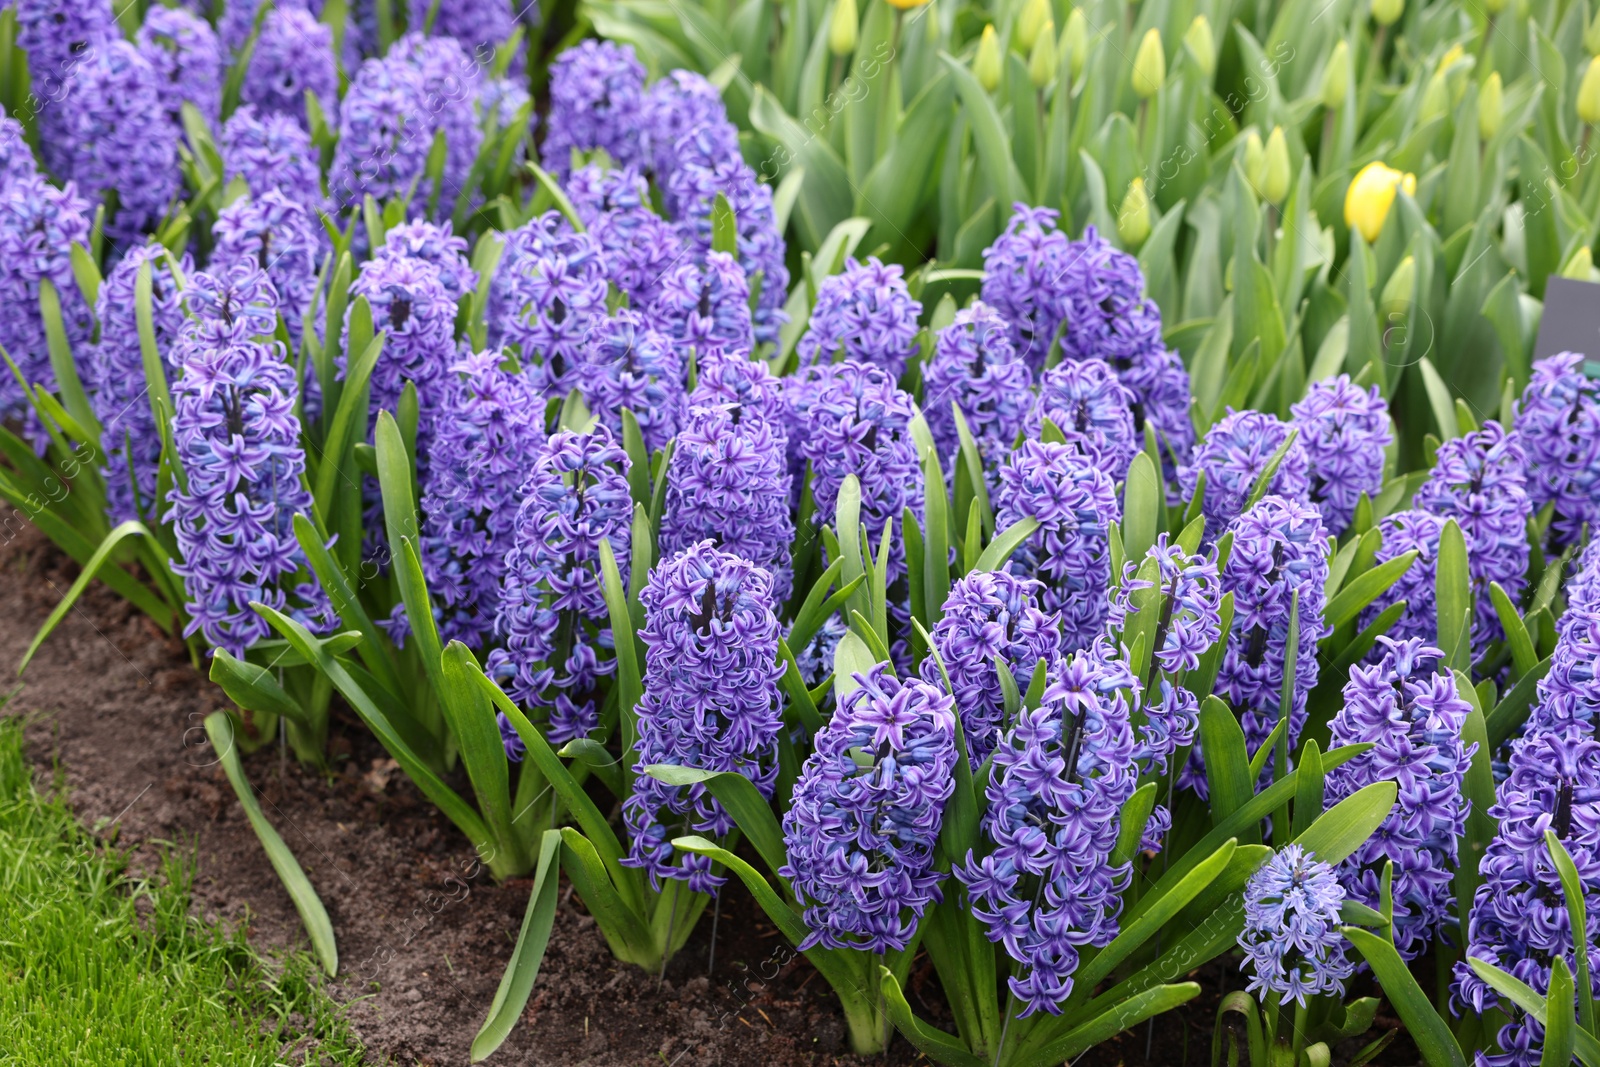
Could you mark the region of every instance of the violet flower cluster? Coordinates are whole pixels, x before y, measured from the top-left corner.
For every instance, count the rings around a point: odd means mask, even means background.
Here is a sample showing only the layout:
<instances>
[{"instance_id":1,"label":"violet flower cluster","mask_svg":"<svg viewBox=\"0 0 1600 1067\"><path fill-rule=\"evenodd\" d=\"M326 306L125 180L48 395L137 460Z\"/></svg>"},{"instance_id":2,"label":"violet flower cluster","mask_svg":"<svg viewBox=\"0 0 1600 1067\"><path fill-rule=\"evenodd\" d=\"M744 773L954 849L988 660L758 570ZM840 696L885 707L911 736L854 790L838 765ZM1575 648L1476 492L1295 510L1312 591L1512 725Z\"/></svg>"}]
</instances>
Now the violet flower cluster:
<instances>
[{"instance_id":1,"label":"violet flower cluster","mask_svg":"<svg viewBox=\"0 0 1600 1067\"><path fill-rule=\"evenodd\" d=\"M1360 625L1365 629L1384 611L1403 600L1407 603L1405 610L1386 632L1395 640L1435 637L1437 632L1436 591L1437 557L1444 520L1426 511L1412 509L1388 515L1377 525L1382 542L1374 558L1375 565L1387 562L1412 551L1419 553L1410 567L1389 589L1379 594L1362 614ZM1381 655L1381 650L1374 648L1374 655Z\"/></svg>"},{"instance_id":2,"label":"violet flower cluster","mask_svg":"<svg viewBox=\"0 0 1600 1067\"><path fill-rule=\"evenodd\" d=\"M191 278L189 309L198 321L185 325L177 357L183 372L174 387L173 440L188 484L172 489L164 520L172 522L180 557L171 567L185 581L190 619L184 636L202 632L209 644L242 658L253 643L271 632L270 625L249 606L256 601L286 612L311 629L324 632L338 624L325 593L310 572L292 526L295 514L310 514L312 500L304 482L305 460L295 408L295 375L279 344L252 340L264 315L219 313L228 308L270 308L272 289L264 273L245 266L221 280L202 273Z\"/></svg>"},{"instance_id":3,"label":"violet flower cluster","mask_svg":"<svg viewBox=\"0 0 1600 1067\"><path fill-rule=\"evenodd\" d=\"M1026 691L1041 660L1048 666L1062 653L1062 643L1058 618L1039 609L1040 583L1001 571L968 573L953 584L939 620L931 632L932 648L938 655L924 658L919 669L924 682L943 686L946 675L955 702L971 767L976 770L999 743L1005 720L1004 693L997 664L1002 661L1020 691Z\"/></svg>"},{"instance_id":4,"label":"violet flower cluster","mask_svg":"<svg viewBox=\"0 0 1600 1067\"><path fill-rule=\"evenodd\" d=\"M994 309L979 301L957 312L953 321L937 334L931 358L923 369L922 409L939 454L953 464L961 446L953 409L959 407L988 473L999 465L1025 427L1033 376L1025 361L1017 357L1006 322Z\"/></svg>"},{"instance_id":5,"label":"violet flower cluster","mask_svg":"<svg viewBox=\"0 0 1600 1067\"><path fill-rule=\"evenodd\" d=\"M661 277L652 312L661 320L662 328L681 344L693 346L698 352L714 348L749 351L753 347L754 329L749 303L749 288L744 273L730 254L712 251L700 262L681 262Z\"/></svg>"},{"instance_id":6,"label":"violet flower cluster","mask_svg":"<svg viewBox=\"0 0 1600 1067\"><path fill-rule=\"evenodd\" d=\"M631 308L650 309L659 301L666 276L684 260L684 246L677 229L652 209L647 180L633 168L605 170L591 163L573 172L565 188L584 224L603 250L608 280L628 297ZM670 328L663 322L656 327L678 336L687 311L673 316L674 326ZM748 328L740 335L747 347L750 341Z\"/></svg>"},{"instance_id":7,"label":"violet flower cluster","mask_svg":"<svg viewBox=\"0 0 1600 1067\"><path fill-rule=\"evenodd\" d=\"M1490 596L1490 581L1498 582L1515 602L1524 588L1529 554L1526 525L1533 508L1526 489L1526 457L1517 434L1506 432L1497 422L1489 419L1480 430L1445 442L1439 447L1434 468L1415 496L1415 506L1458 523L1466 541L1470 577L1476 604L1473 628L1474 649L1479 650L1502 633Z\"/></svg>"},{"instance_id":8,"label":"violet flower cluster","mask_svg":"<svg viewBox=\"0 0 1600 1067\"><path fill-rule=\"evenodd\" d=\"M192 103L213 126L217 120L221 104L223 62L220 44L209 23L187 9L156 4L149 7L135 40L138 48L155 73L168 120L181 128L181 107L184 102Z\"/></svg>"},{"instance_id":9,"label":"violet flower cluster","mask_svg":"<svg viewBox=\"0 0 1600 1067\"><path fill-rule=\"evenodd\" d=\"M61 103L74 91L78 67L106 45L122 36L113 16L109 0L15 0L18 29L17 44L27 53L31 90L41 104L37 110L40 141L46 166L55 173L64 174L72 146L69 133L71 114Z\"/></svg>"},{"instance_id":10,"label":"violet flower cluster","mask_svg":"<svg viewBox=\"0 0 1600 1067\"><path fill-rule=\"evenodd\" d=\"M1383 485L1385 450L1393 440L1387 404L1376 385L1365 391L1352 383L1346 374L1310 385L1303 399L1291 407L1292 423L1299 431L1298 441L1309 462L1309 499L1320 509L1326 529L1333 535L1341 535L1349 525L1362 493L1374 498Z\"/></svg>"},{"instance_id":11,"label":"violet flower cluster","mask_svg":"<svg viewBox=\"0 0 1600 1067\"><path fill-rule=\"evenodd\" d=\"M880 366L898 381L916 350L922 304L910 296L903 278L903 269L899 264L884 265L875 256L862 263L850 256L841 273L829 276L819 285L807 330L798 343L797 353L802 364L833 363L842 358Z\"/></svg>"},{"instance_id":12,"label":"violet flower cluster","mask_svg":"<svg viewBox=\"0 0 1600 1067\"><path fill-rule=\"evenodd\" d=\"M1025 519L1035 519L1040 525L1015 552L1008 569L1017 576L1038 579L1042 584L1041 605L1045 611L1060 614L1066 651L1090 646L1108 614L1110 570L1109 528L1122 517L1112 480L1099 464L1070 445L1027 440L999 471L999 487L995 496L996 528L1001 531Z\"/></svg>"},{"instance_id":13,"label":"violet flower cluster","mask_svg":"<svg viewBox=\"0 0 1600 1067\"><path fill-rule=\"evenodd\" d=\"M229 269L241 263L266 270L279 299L279 307L292 345L297 349L303 334L304 321L316 297L319 272L327 238L316 212L274 188L259 195L241 198L221 210L213 227L214 245L210 265L211 269Z\"/></svg>"},{"instance_id":14,"label":"violet flower cluster","mask_svg":"<svg viewBox=\"0 0 1600 1067\"><path fill-rule=\"evenodd\" d=\"M513 5L505 0L410 0L408 7L408 26L415 31L422 31L431 12L433 17L431 32L433 36L454 38L484 68L493 66L500 48L504 46L516 28L516 19L512 9ZM513 55L509 67L510 72L520 74L525 66L520 50Z\"/></svg>"},{"instance_id":15,"label":"violet flower cluster","mask_svg":"<svg viewBox=\"0 0 1600 1067\"><path fill-rule=\"evenodd\" d=\"M1044 368L1048 354L1064 322L1075 252L1066 234L1056 229L1057 211L1047 208L1031 207L1018 202L1005 230L984 253L983 302L997 310L1010 326L1012 347L1036 374Z\"/></svg>"},{"instance_id":16,"label":"violet flower cluster","mask_svg":"<svg viewBox=\"0 0 1600 1067\"><path fill-rule=\"evenodd\" d=\"M945 804L954 789L955 716L950 695L922 680L899 681L882 662L865 674L854 675L857 685L815 737L813 754L807 758L782 823L787 861L778 873L790 880L809 932L798 947L802 952L814 946L881 953L906 949L927 906L942 899L934 856Z\"/></svg>"},{"instance_id":17,"label":"violet flower cluster","mask_svg":"<svg viewBox=\"0 0 1600 1067\"><path fill-rule=\"evenodd\" d=\"M223 126L221 144L226 180L242 178L254 195L259 196L274 189L310 208L322 207L324 200L320 172L309 135L301 125L288 116L279 114L259 115L250 105L241 105Z\"/></svg>"},{"instance_id":18,"label":"violet flower cluster","mask_svg":"<svg viewBox=\"0 0 1600 1067\"><path fill-rule=\"evenodd\" d=\"M1184 497L1192 498L1204 476L1202 511L1206 519L1207 540L1214 540L1243 511L1269 463L1295 429L1272 415L1254 410L1232 411L1212 426L1194 452L1191 462L1178 470ZM1298 501L1307 501L1310 489L1310 460L1298 435L1289 446L1266 489L1267 493Z\"/></svg>"},{"instance_id":19,"label":"violet flower cluster","mask_svg":"<svg viewBox=\"0 0 1600 1067\"><path fill-rule=\"evenodd\" d=\"M184 321L182 298L170 253L161 245L151 244L131 250L118 262L101 286L95 307L101 334L84 367L83 378L97 419L101 422L107 514L113 523L154 520L160 510L156 499L158 466L162 445L149 394L137 324L135 288L140 269L148 264L151 289L151 320L156 347L169 383L178 376L174 347ZM193 273L193 263L187 255L177 262L178 271L184 278Z\"/></svg>"},{"instance_id":20,"label":"violet flower cluster","mask_svg":"<svg viewBox=\"0 0 1600 1067\"><path fill-rule=\"evenodd\" d=\"M456 305L445 288L438 268L424 259L403 255L375 257L364 266L348 290L352 308L357 298L365 298L370 308L374 333L382 332L387 335L369 384L371 411L395 411L406 383L414 383L422 415L417 435L419 460L425 460L433 427L432 413L440 401L446 376L458 353L454 332ZM349 351L349 319L348 312L338 365L342 374L352 355Z\"/></svg>"},{"instance_id":21,"label":"violet flower cluster","mask_svg":"<svg viewBox=\"0 0 1600 1067\"><path fill-rule=\"evenodd\" d=\"M1029 436L1040 436L1045 419L1056 427L1068 443L1105 470L1114 482L1124 481L1133 456L1144 444L1136 436L1130 405L1134 399L1107 364L1097 358L1064 363L1044 372L1040 379L1039 390L1028 416Z\"/></svg>"},{"instance_id":22,"label":"violet flower cluster","mask_svg":"<svg viewBox=\"0 0 1600 1067\"><path fill-rule=\"evenodd\" d=\"M621 411L628 409L637 421L646 449L660 451L675 437L685 414L686 400L680 356L671 339L655 330L646 315L621 307L615 313L598 321L585 344L583 366L577 383L592 410L619 437L622 431Z\"/></svg>"},{"instance_id":23,"label":"violet flower cluster","mask_svg":"<svg viewBox=\"0 0 1600 1067\"><path fill-rule=\"evenodd\" d=\"M1376 909L1380 904L1380 882L1386 863L1394 863L1392 893L1395 947L1407 961L1418 957L1452 919L1458 839L1464 832L1468 803L1461 789L1477 745L1464 745L1461 733L1472 706L1460 696L1454 676L1443 663L1443 653L1420 638L1399 640L1378 636L1380 659L1373 665L1354 664L1343 692L1344 704L1330 723L1332 746L1370 742L1374 747L1326 774L1325 803L1328 808L1376 781L1394 781L1399 789L1397 803L1376 831L1338 866L1338 878L1351 898Z\"/></svg>"},{"instance_id":24,"label":"violet flower cluster","mask_svg":"<svg viewBox=\"0 0 1600 1067\"><path fill-rule=\"evenodd\" d=\"M556 745L587 735L598 725L599 710L595 701L596 682L614 670L615 659L605 654L612 646L600 570L599 544L609 541L623 581L627 583L629 534L633 508L626 477L627 455L603 425L586 433L564 431L551 435L526 461L530 472L521 488L496 624L505 646L492 652L486 665L512 698L525 706L548 708L547 737ZM508 755L521 759L520 743L508 738Z\"/></svg>"},{"instance_id":25,"label":"violet flower cluster","mask_svg":"<svg viewBox=\"0 0 1600 1067\"><path fill-rule=\"evenodd\" d=\"M498 350L463 356L448 368L421 502L423 517L422 558L442 641L459 640L480 650L492 634L499 609L500 592L517 521L521 485L543 437L542 404L523 375L503 370Z\"/></svg>"},{"instance_id":26,"label":"violet flower cluster","mask_svg":"<svg viewBox=\"0 0 1600 1067\"><path fill-rule=\"evenodd\" d=\"M1249 992L1271 993L1282 1002L1292 1001L1304 1007L1311 996L1342 994L1345 982L1354 972L1354 963L1347 958L1340 911L1346 895L1333 868L1294 843L1280 849L1248 879L1244 893L1245 921L1238 943L1246 955L1244 967L1250 971Z\"/></svg>"},{"instance_id":27,"label":"violet flower cluster","mask_svg":"<svg viewBox=\"0 0 1600 1067\"><path fill-rule=\"evenodd\" d=\"M540 151L543 168L563 180L571 168L571 151L603 150L621 167L641 162L640 117L645 71L630 47L608 41L585 40L557 56L549 69L550 103L549 120Z\"/></svg>"},{"instance_id":28,"label":"violet flower cluster","mask_svg":"<svg viewBox=\"0 0 1600 1067\"><path fill-rule=\"evenodd\" d=\"M263 21L240 88L240 99L264 114L282 114L304 124L307 111L306 93L315 94L331 125L336 123L338 107L338 70L334 54L332 29L304 8L290 5L273 8Z\"/></svg>"},{"instance_id":29,"label":"violet flower cluster","mask_svg":"<svg viewBox=\"0 0 1600 1067\"><path fill-rule=\"evenodd\" d=\"M1526 456L1527 491L1534 511L1554 503L1554 514L1551 525L1551 544L1558 549L1579 542L1585 523L1593 529L1600 518L1600 385L1582 372L1583 355L1565 351L1534 363L1530 382L1515 405L1514 428Z\"/></svg>"},{"instance_id":30,"label":"violet flower cluster","mask_svg":"<svg viewBox=\"0 0 1600 1067\"><path fill-rule=\"evenodd\" d=\"M1556 645L1551 655L1548 673L1538 683L1535 702L1526 727L1528 732L1561 730L1574 725L1592 735L1600 725L1600 549L1592 541L1580 559L1577 571L1566 586L1567 606L1558 623Z\"/></svg>"},{"instance_id":31,"label":"violet flower cluster","mask_svg":"<svg viewBox=\"0 0 1600 1067\"><path fill-rule=\"evenodd\" d=\"M335 207L342 213L361 204L368 194L381 204L395 198L414 198L420 185L434 135L427 122L427 95L423 75L399 53L389 57L365 60L354 73L339 107L339 136L328 177L329 191Z\"/></svg>"},{"instance_id":32,"label":"violet flower cluster","mask_svg":"<svg viewBox=\"0 0 1600 1067\"><path fill-rule=\"evenodd\" d=\"M607 312L607 279L602 251L591 235L576 232L560 213L551 210L505 235L505 250L491 283L489 311L489 340L515 348L543 396L564 396L575 384L574 375L581 369L589 336Z\"/></svg>"},{"instance_id":33,"label":"violet flower cluster","mask_svg":"<svg viewBox=\"0 0 1600 1067\"><path fill-rule=\"evenodd\" d=\"M1104 641L1054 662L1038 709L1024 710L994 752L981 833L990 851L980 857L973 851L952 870L967 892L971 912L1017 964L1007 985L1022 1004L1021 1018L1040 1010L1056 1015L1071 992L1082 946L1106 946L1117 934L1122 895L1132 875L1129 863L1113 864L1122 807L1137 786L1131 718L1139 703L1139 684L1125 664Z\"/></svg>"},{"instance_id":34,"label":"violet flower cluster","mask_svg":"<svg viewBox=\"0 0 1600 1067\"><path fill-rule=\"evenodd\" d=\"M737 824L703 784L675 788L644 773L653 764L668 764L744 775L770 800L778 773L777 741L782 725L777 681L785 670L778 660L779 627L769 573L754 563L702 541L663 561L653 570L640 598L647 618L639 634L646 647L642 698L638 706L637 777L622 810L631 838L625 865L644 868L658 892L663 878L683 879L692 891L712 893L727 879L712 873L710 857L675 852L670 839L687 831L722 838Z\"/></svg>"}]
</instances>

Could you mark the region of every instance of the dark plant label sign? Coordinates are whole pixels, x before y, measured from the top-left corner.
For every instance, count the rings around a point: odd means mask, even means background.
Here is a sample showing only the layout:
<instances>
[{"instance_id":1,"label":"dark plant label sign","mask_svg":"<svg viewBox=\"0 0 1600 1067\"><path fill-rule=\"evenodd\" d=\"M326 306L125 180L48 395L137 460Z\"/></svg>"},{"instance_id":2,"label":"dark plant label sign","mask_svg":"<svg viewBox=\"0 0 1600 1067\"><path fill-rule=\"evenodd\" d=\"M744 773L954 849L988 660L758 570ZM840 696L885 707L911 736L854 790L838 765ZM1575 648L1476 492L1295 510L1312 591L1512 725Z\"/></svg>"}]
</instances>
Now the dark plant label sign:
<instances>
[{"instance_id":1,"label":"dark plant label sign","mask_svg":"<svg viewBox=\"0 0 1600 1067\"><path fill-rule=\"evenodd\" d=\"M1600 283L1551 276L1547 281L1543 311L1534 356L1538 360L1567 350L1585 355L1584 371L1591 377L1600 377Z\"/></svg>"}]
</instances>

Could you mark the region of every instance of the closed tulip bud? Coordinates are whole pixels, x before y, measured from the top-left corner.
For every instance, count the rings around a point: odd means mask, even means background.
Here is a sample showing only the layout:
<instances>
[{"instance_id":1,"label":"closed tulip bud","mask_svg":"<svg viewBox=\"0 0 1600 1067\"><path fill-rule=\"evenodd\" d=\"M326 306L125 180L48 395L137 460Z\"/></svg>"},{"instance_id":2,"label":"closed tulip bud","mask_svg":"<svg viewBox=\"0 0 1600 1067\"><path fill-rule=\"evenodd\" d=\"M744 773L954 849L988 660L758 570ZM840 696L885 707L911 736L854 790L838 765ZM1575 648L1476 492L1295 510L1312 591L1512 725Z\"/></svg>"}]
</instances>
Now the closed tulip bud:
<instances>
[{"instance_id":1,"label":"closed tulip bud","mask_svg":"<svg viewBox=\"0 0 1600 1067\"><path fill-rule=\"evenodd\" d=\"M1495 16L1503 12L1509 5L1509 0L1483 0L1483 6L1488 15Z\"/></svg>"},{"instance_id":2,"label":"closed tulip bud","mask_svg":"<svg viewBox=\"0 0 1600 1067\"><path fill-rule=\"evenodd\" d=\"M1258 189L1263 199L1274 205L1281 204L1287 195L1291 180L1291 167L1285 134L1281 127L1275 127L1267 139L1263 156L1261 182Z\"/></svg>"},{"instance_id":3,"label":"closed tulip bud","mask_svg":"<svg viewBox=\"0 0 1600 1067\"><path fill-rule=\"evenodd\" d=\"M1458 43L1451 46L1441 58L1438 69L1441 73L1446 71L1465 55L1463 46Z\"/></svg>"},{"instance_id":4,"label":"closed tulip bud","mask_svg":"<svg viewBox=\"0 0 1600 1067\"><path fill-rule=\"evenodd\" d=\"M1500 128L1503 116L1503 84L1500 72L1491 72L1481 88L1478 103L1478 126L1481 137L1486 141L1494 137Z\"/></svg>"},{"instance_id":5,"label":"closed tulip bud","mask_svg":"<svg viewBox=\"0 0 1600 1067\"><path fill-rule=\"evenodd\" d=\"M1002 70L1002 57L999 43L993 24L984 27L973 64L973 74L986 91L993 92L1000 82Z\"/></svg>"},{"instance_id":6,"label":"closed tulip bud","mask_svg":"<svg viewBox=\"0 0 1600 1067\"><path fill-rule=\"evenodd\" d=\"M1148 237L1152 229L1151 206L1143 178L1134 178L1123 201L1117 217L1117 232L1124 246L1131 249L1139 247Z\"/></svg>"},{"instance_id":7,"label":"closed tulip bud","mask_svg":"<svg viewBox=\"0 0 1600 1067\"><path fill-rule=\"evenodd\" d=\"M1581 122L1592 125L1600 122L1600 57L1590 60L1580 85L1577 98L1577 111Z\"/></svg>"},{"instance_id":8,"label":"closed tulip bud","mask_svg":"<svg viewBox=\"0 0 1600 1067\"><path fill-rule=\"evenodd\" d=\"M1448 104L1447 83L1442 69L1429 78L1418 109L1418 123L1423 124L1444 113Z\"/></svg>"},{"instance_id":9,"label":"closed tulip bud","mask_svg":"<svg viewBox=\"0 0 1600 1067\"><path fill-rule=\"evenodd\" d=\"M836 56L847 56L855 50L858 39L858 25L859 21L856 0L837 0L830 22L828 41L830 51Z\"/></svg>"},{"instance_id":10,"label":"closed tulip bud","mask_svg":"<svg viewBox=\"0 0 1600 1067\"><path fill-rule=\"evenodd\" d=\"M925 6L931 1L929 0L887 0L891 5L900 10L909 10Z\"/></svg>"},{"instance_id":11,"label":"closed tulip bud","mask_svg":"<svg viewBox=\"0 0 1600 1067\"><path fill-rule=\"evenodd\" d=\"M1398 171L1379 161L1374 161L1362 168L1351 183L1345 200L1345 218L1347 225L1360 231L1369 244L1377 240L1399 189L1404 188L1408 195L1414 194L1416 187L1415 175Z\"/></svg>"},{"instance_id":12,"label":"closed tulip bud","mask_svg":"<svg viewBox=\"0 0 1600 1067\"><path fill-rule=\"evenodd\" d=\"M1251 186L1259 192L1264 180L1264 168L1265 154L1264 145L1257 131L1253 127L1246 136L1243 154L1242 164L1245 175Z\"/></svg>"},{"instance_id":13,"label":"closed tulip bud","mask_svg":"<svg viewBox=\"0 0 1600 1067\"><path fill-rule=\"evenodd\" d=\"M1413 299L1416 281L1416 274L1414 257L1408 255L1398 263L1384 286L1379 301L1380 313L1386 318L1391 315L1404 313L1409 307Z\"/></svg>"},{"instance_id":14,"label":"closed tulip bud","mask_svg":"<svg viewBox=\"0 0 1600 1067\"><path fill-rule=\"evenodd\" d=\"M1053 21L1047 19L1037 36L1031 51L1029 61L1029 73L1030 81L1036 89L1043 89L1054 79L1058 64L1055 33Z\"/></svg>"},{"instance_id":15,"label":"closed tulip bud","mask_svg":"<svg viewBox=\"0 0 1600 1067\"><path fill-rule=\"evenodd\" d=\"M1580 246L1569 259L1567 263L1560 272L1561 276L1566 278L1586 281L1591 280L1594 270L1593 256L1589 246Z\"/></svg>"},{"instance_id":16,"label":"closed tulip bud","mask_svg":"<svg viewBox=\"0 0 1600 1067\"><path fill-rule=\"evenodd\" d=\"M1069 15L1061 40L1061 47L1068 60L1073 78L1077 79L1082 73L1087 57L1087 20L1081 8L1074 8Z\"/></svg>"},{"instance_id":17,"label":"closed tulip bud","mask_svg":"<svg viewBox=\"0 0 1600 1067\"><path fill-rule=\"evenodd\" d=\"M1371 9L1372 18L1381 26L1386 27L1398 21L1404 10L1404 0L1372 0Z\"/></svg>"},{"instance_id":18,"label":"closed tulip bud","mask_svg":"<svg viewBox=\"0 0 1600 1067\"><path fill-rule=\"evenodd\" d=\"M1344 104L1351 77L1351 60L1347 42L1341 38L1337 43L1331 53L1324 69L1320 93L1320 102L1324 108L1335 109Z\"/></svg>"},{"instance_id":19,"label":"closed tulip bud","mask_svg":"<svg viewBox=\"0 0 1600 1067\"><path fill-rule=\"evenodd\" d=\"M1185 34L1184 41L1202 72L1208 79L1214 74L1216 61L1216 47L1211 25L1203 14L1195 17Z\"/></svg>"},{"instance_id":20,"label":"closed tulip bud","mask_svg":"<svg viewBox=\"0 0 1600 1067\"><path fill-rule=\"evenodd\" d=\"M1591 56L1600 56L1600 9L1597 9L1596 14L1585 30L1583 37L1583 43L1586 50Z\"/></svg>"},{"instance_id":21,"label":"closed tulip bud","mask_svg":"<svg viewBox=\"0 0 1600 1067\"><path fill-rule=\"evenodd\" d=\"M1149 99L1161 89L1166 79L1166 67L1164 51L1159 31L1152 27L1144 36L1136 54L1132 75L1132 85L1136 94L1142 99Z\"/></svg>"},{"instance_id":22,"label":"closed tulip bud","mask_svg":"<svg viewBox=\"0 0 1600 1067\"><path fill-rule=\"evenodd\" d=\"M1045 24L1051 21L1049 0L1028 0L1023 7L1016 22L1014 40L1019 50L1024 54L1030 54Z\"/></svg>"}]
</instances>

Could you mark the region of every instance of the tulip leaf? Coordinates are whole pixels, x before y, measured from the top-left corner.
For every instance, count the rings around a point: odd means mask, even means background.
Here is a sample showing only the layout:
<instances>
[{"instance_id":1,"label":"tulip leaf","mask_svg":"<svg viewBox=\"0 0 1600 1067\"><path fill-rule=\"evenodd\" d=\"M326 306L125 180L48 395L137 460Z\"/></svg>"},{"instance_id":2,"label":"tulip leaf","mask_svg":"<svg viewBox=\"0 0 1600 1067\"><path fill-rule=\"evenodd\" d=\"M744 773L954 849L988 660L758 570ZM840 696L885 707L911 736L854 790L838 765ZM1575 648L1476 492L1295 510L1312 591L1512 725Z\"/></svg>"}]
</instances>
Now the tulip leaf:
<instances>
[{"instance_id":1,"label":"tulip leaf","mask_svg":"<svg viewBox=\"0 0 1600 1067\"><path fill-rule=\"evenodd\" d=\"M472 1063L480 1062L500 1047L520 1019L535 984L552 929L558 901L559 879L559 859L563 842L561 829L549 829L543 834L533 883L524 917L513 952L491 1004L487 1018L473 1040L470 1049Z\"/></svg>"},{"instance_id":2,"label":"tulip leaf","mask_svg":"<svg viewBox=\"0 0 1600 1067\"><path fill-rule=\"evenodd\" d=\"M1453 518L1446 521L1441 531L1436 564L1436 600L1438 647L1444 651L1452 668L1465 669L1470 665L1470 632L1473 610L1473 601L1466 543L1460 528Z\"/></svg>"},{"instance_id":3,"label":"tulip leaf","mask_svg":"<svg viewBox=\"0 0 1600 1067\"><path fill-rule=\"evenodd\" d=\"M1428 1067L1467 1067L1467 1061L1454 1035L1445 1021L1435 1010L1391 942L1384 938L1360 927L1351 925L1344 928L1345 935L1363 956L1376 975L1386 997L1394 1007Z\"/></svg>"}]
</instances>

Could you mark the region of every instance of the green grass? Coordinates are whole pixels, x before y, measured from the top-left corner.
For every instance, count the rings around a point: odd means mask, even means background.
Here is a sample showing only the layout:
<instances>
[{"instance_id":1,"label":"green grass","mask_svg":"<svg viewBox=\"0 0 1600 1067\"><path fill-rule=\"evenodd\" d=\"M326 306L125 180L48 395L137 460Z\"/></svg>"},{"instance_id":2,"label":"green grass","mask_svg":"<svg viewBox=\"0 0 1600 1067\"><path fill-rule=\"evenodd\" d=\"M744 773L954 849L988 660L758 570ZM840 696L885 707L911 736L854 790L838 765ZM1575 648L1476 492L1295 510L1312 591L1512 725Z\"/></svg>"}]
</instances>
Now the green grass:
<instances>
[{"instance_id":1,"label":"green grass","mask_svg":"<svg viewBox=\"0 0 1600 1067\"><path fill-rule=\"evenodd\" d=\"M160 878L131 878L123 853L103 847L79 825L63 799L39 795L22 752L21 730L15 720L0 720L0 1065L120 1067L124 1065L223 1064L227 1065L358 1064L364 1059L336 1004L318 987L314 962L303 953L267 962L244 941L242 933L202 923L188 914L194 867L191 851L168 848Z\"/></svg>"}]
</instances>

